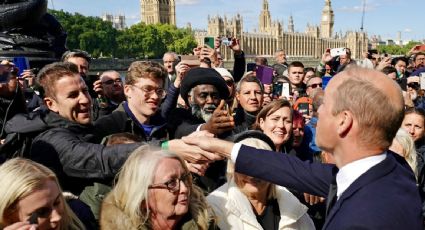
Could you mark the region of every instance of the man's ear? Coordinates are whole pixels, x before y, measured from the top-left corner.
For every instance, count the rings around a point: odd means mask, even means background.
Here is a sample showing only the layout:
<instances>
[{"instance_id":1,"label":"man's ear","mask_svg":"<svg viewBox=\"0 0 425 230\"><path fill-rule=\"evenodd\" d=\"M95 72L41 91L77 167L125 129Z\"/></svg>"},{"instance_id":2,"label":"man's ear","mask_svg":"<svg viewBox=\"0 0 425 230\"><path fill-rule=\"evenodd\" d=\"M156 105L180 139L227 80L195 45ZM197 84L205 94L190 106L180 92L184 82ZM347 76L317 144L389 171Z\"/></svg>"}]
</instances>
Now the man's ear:
<instances>
[{"instance_id":1,"label":"man's ear","mask_svg":"<svg viewBox=\"0 0 425 230\"><path fill-rule=\"evenodd\" d=\"M124 93L127 99L128 98L130 97L131 85L126 85L128 84L124 85Z\"/></svg>"},{"instance_id":2,"label":"man's ear","mask_svg":"<svg viewBox=\"0 0 425 230\"><path fill-rule=\"evenodd\" d=\"M338 130L337 128L338 135L343 136L345 136L351 129L353 125L354 119L353 114L349 111L343 111L337 116L338 122Z\"/></svg>"},{"instance_id":3,"label":"man's ear","mask_svg":"<svg viewBox=\"0 0 425 230\"><path fill-rule=\"evenodd\" d=\"M59 111L58 106L57 108L57 103L53 98L49 97L45 97L44 100L44 102L48 108L50 110L56 113L60 112Z\"/></svg>"},{"instance_id":4,"label":"man's ear","mask_svg":"<svg viewBox=\"0 0 425 230\"><path fill-rule=\"evenodd\" d=\"M240 101L240 96L239 92L236 92L235 97L238 102Z\"/></svg>"}]
</instances>

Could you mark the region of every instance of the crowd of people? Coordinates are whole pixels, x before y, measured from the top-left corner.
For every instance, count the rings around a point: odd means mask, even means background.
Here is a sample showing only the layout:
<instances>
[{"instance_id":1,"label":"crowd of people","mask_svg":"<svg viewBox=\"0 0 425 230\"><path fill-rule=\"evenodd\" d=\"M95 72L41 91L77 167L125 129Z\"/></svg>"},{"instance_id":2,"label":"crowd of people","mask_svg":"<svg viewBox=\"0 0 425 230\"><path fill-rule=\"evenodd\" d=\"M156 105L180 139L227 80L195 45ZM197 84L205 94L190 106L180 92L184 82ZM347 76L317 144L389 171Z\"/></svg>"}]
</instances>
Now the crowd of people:
<instances>
[{"instance_id":1,"label":"crowd of people","mask_svg":"<svg viewBox=\"0 0 425 230\"><path fill-rule=\"evenodd\" d=\"M337 56L327 48L317 66L309 67L298 61L288 63L285 50L276 50L274 61L258 56L253 63L248 63L236 37L228 44L234 55L233 70L225 69L220 54L221 38L216 38L214 47L200 46L193 48L193 55L178 55L170 51L164 54L162 63L151 61L134 61L129 67L125 76L112 69L97 75L89 75L91 57L84 51L67 51L60 62L48 64L37 73L25 69L22 74L11 60L0 60L0 163L0 228L8 230L29 229L283 229L423 229L425 186L425 97L420 75L425 72L425 53L415 52L408 58L366 53L361 60L352 60L350 50L345 47Z\"/></svg>"}]
</instances>

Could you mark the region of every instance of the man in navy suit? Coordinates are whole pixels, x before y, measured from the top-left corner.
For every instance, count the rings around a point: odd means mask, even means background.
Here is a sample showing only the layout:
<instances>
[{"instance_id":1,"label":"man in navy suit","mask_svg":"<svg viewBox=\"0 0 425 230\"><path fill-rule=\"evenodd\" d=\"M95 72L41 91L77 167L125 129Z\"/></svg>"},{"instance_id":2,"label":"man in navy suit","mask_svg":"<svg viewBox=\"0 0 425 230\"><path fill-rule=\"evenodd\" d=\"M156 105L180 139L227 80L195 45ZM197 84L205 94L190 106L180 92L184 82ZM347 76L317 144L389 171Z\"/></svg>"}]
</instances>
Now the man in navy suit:
<instances>
[{"instance_id":1,"label":"man in navy suit","mask_svg":"<svg viewBox=\"0 0 425 230\"><path fill-rule=\"evenodd\" d=\"M317 163L303 162L294 157L279 153L261 150L212 138L183 138L186 143L196 145L207 151L215 152L230 158L235 162L236 171L248 175L270 181L279 185L320 196L327 197L327 216L323 229L423 229L421 214L421 202L412 171L408 167L405 161L387 150L403 120L404 103L401 91L397 84L383 74L376 71L352 67L334 77L329 83L324 95L324 100L318 111L318 117L316 142L321 149L332 154L337 165L330 165Z\"/></svg>"}]
</instances>

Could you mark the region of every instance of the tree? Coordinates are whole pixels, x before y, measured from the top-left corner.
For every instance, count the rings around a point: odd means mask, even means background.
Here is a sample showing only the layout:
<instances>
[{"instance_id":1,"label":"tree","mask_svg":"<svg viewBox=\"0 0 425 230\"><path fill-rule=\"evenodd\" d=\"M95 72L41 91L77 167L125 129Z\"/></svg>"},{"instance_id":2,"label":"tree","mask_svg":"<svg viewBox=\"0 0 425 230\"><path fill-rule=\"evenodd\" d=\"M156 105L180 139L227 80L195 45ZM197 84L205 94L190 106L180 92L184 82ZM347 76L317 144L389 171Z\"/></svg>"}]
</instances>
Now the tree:
<instances>
[{"instance_id":1,"label":"tree","mask_svg":"<svg viewBox=\"0 0 425 230\"><path fill-rule=\"evenodd\" d=\"M113 28L112 23L104 21L97 17L87 17L77 13L73 14L62 11L49 10L49 13L53 14L59 21L68 33L67 46L70 49L79 49L87 51L94 57L105 56L111 56L121 58L160 58L166 51L173 51L180 54L189 54L197 44L191 31L187 29L179 29L174 26L166 24L146 25L142 23L134 25L129 28L119 31Z\"/></svg>"}]
</instances>

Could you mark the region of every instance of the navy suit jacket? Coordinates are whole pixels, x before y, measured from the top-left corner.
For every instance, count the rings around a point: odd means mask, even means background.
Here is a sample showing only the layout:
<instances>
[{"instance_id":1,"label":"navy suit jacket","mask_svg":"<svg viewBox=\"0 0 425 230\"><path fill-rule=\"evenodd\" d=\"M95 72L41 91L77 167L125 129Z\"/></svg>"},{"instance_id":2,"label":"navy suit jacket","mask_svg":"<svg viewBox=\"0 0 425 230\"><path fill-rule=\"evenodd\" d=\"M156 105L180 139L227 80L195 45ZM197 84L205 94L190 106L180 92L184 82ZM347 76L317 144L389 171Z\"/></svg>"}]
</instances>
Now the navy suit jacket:
<instances>
[{"instance_id":1,"label":"navy suit jacket","mask_svg":"<svg viewBox=\"0 0 425 230\"><path fill-rule=\"evenodd\" d=\"M386 159L368 170L358 178L344 191L330 210L325 222L323 229L423 229L421 214L421 201L413 173L407 168L404 160L388 152ZM264 150L260 150L242 145L237 158L235 168L237 172L269 181L275 184L316 195L327 197L332 180L338 171L336 165L304 162L295 157L284 154Z\"/></svg>"}]
</instances>

